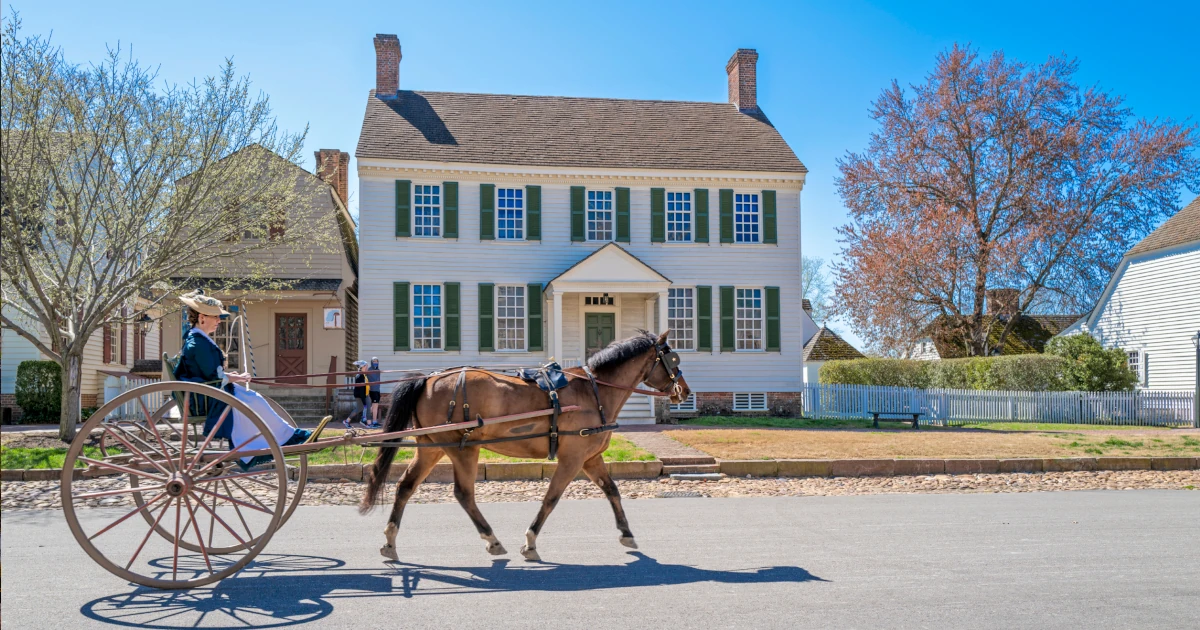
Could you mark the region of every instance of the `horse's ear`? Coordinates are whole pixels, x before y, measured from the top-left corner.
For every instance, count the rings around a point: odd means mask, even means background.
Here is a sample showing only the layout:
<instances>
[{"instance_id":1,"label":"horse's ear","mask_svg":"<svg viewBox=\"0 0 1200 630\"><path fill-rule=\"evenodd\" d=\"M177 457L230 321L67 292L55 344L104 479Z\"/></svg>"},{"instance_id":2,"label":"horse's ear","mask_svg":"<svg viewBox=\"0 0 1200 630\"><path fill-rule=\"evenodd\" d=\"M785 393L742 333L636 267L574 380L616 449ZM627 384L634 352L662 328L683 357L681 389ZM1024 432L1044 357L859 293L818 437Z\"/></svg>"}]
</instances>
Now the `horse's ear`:
<instances>
[{"instance_id":1,"label":"horse's ear","mask_svg":"<svg viewBox=\"0 0 1200 630\"><path fill-rule=\"evenodd\" d=\"M658 338L656 342L657 345L661 345L665 344L670 332L670 328L662 333Z\"/></svg>"}]
</instances>

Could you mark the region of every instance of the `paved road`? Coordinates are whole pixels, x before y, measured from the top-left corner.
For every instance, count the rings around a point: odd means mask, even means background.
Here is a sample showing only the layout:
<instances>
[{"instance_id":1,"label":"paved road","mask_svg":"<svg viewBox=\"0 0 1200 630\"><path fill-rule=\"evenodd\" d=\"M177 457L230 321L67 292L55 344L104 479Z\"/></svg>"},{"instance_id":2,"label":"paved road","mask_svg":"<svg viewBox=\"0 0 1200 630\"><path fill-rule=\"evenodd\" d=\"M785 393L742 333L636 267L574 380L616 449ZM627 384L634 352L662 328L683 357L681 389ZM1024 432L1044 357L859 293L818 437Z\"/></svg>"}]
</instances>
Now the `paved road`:
<instances>
[{"instance_id":1,"label":"paved road","mask_svg":"<svg viewBox=\"0 0 1200 630\"><path fill-rule=\"evenodd\" d=\"M549 564L526 564L515 552L536 505L528 503L488 504L481 506L510 550L510 559L492 562L456 504L411 506L399 544L404 564L386 565L377 554L382 514L363 519L346 507L303 507L255 566L211 589L171 593L134 588L94 566L70 538L60 512L3 513L3 619L6 628L75 628L144 624L154 627L239 627L300 625L337 628L797 628L825 627L1034 628L1196 628L1200 622L1200 491L1130 491L983 495L894 495L757 499L658 499L625 502L642 551L630 553L618 545L606 502L565 501L551 518L538 546Z\"/></svg>"}]
</instances>

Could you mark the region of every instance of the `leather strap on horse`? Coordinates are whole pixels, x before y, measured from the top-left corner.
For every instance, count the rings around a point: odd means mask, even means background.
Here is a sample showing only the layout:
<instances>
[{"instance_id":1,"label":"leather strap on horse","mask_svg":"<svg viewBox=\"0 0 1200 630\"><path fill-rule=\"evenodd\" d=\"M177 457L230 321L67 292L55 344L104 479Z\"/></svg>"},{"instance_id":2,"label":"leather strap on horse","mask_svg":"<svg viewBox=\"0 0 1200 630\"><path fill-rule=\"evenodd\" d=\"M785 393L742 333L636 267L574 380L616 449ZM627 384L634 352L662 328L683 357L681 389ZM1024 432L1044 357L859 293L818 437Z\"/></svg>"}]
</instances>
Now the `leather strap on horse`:
<instances>
[{"instance_id":1,"label":"leather strap on horse","mask_svg":"<svg viewBox=\"0 0 1200 630\"><path fill-rule=\"evenodd\" d=\"M463 403L462 404L463 422L471 422L469 402L467 397L466 374L468 369L464 367L460 371L449 406L447 416L447 423L451 423L459 394L461 390Z\"/></svg>"},{"instance_id":2,"label":"leather strap on horse","mask_svg":"<svg viewBox=\"0 0 1200 630\"><path fill-rule=\"evenodd\" d=\"M555 461L559 444L558 423L558 419L561 412L561 406L557 391L550 391L549 396L553 407L553 411L550 421L550 429L547 435L549 436L548 461Z\"/></svg>"},{"instance_id":3,"label":"leather strap on horse","mask_svg":"<svg viewBox=\"0 0 1200 630\"><path fill-rule=\"evenodd\" d=\"M590 381L600 417L602 427L607 424L603 406L600 397L596 379L593 373L585 363L582 367Z\"/></svg>"}]
</instances>

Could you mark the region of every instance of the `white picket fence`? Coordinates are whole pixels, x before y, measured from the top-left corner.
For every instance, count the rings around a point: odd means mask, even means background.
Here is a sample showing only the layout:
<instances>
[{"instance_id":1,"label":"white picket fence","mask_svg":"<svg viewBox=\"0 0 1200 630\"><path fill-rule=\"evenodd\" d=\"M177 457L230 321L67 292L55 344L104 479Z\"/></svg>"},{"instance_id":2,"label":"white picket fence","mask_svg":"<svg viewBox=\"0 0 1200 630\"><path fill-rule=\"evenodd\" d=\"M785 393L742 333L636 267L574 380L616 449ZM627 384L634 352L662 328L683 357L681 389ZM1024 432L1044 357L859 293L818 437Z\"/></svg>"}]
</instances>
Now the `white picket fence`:
<instances>
[{"instance_id":1,"label":"white picket fence","mask_svg":"<svg viewBox=\"0 0 1200 630\"><path fill-rule=\"evenodd\" d=\"M1044 392L931 389L873 386L807 384L803 394L804 416L819 418L871 418L872 412L922 412L921 423L948 425L979 422L1027 422L1124 425L1191 426L1193 421L1194 393L1184 391L1076 392Z\"/></svg>"},{"instance_id":2,"label":"white picket fence","mask_svg":"<svg viewBox=\"0 0 1200 630\"><path fill-rule=\"evenodd\" d=\"M104 400L112 400L121 394L134 388L153 383L158 382L158 379L152 378L122 376L120 377L107 375L104 382ZM110 413L108 417L126 419L143 418L143 412L135 400L131 400ZM140 396L147 409L153 412L161 407L165 401L165 394L161 392L152 394Z\"/></svg>"}]
</instances>

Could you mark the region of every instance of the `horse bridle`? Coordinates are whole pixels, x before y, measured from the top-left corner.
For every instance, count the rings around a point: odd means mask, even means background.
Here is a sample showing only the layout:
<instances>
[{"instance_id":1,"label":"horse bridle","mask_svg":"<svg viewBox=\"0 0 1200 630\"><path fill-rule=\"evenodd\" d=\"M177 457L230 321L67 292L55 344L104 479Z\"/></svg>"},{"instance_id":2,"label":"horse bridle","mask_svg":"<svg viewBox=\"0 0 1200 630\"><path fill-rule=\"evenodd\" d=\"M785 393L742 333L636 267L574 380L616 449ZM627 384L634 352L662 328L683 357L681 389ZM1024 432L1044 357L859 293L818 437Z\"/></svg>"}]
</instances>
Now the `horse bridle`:
<instances>
[{"instance_id":1,"label":"horse bridle","mask_svg":"<svg viewBox=\"0 0 1200 630\"><path fill-rule=\"evenodd\" d=\"M680 356L670 348L668 343L656 344L656 353L655 366L651 368L650 372L647 376L653 373L655 368L661 365L671 381L670 394L678 398L682 391L682 386L677 379L683 374L679 367L681 360Z\"/></svg>"}]
</instances>

